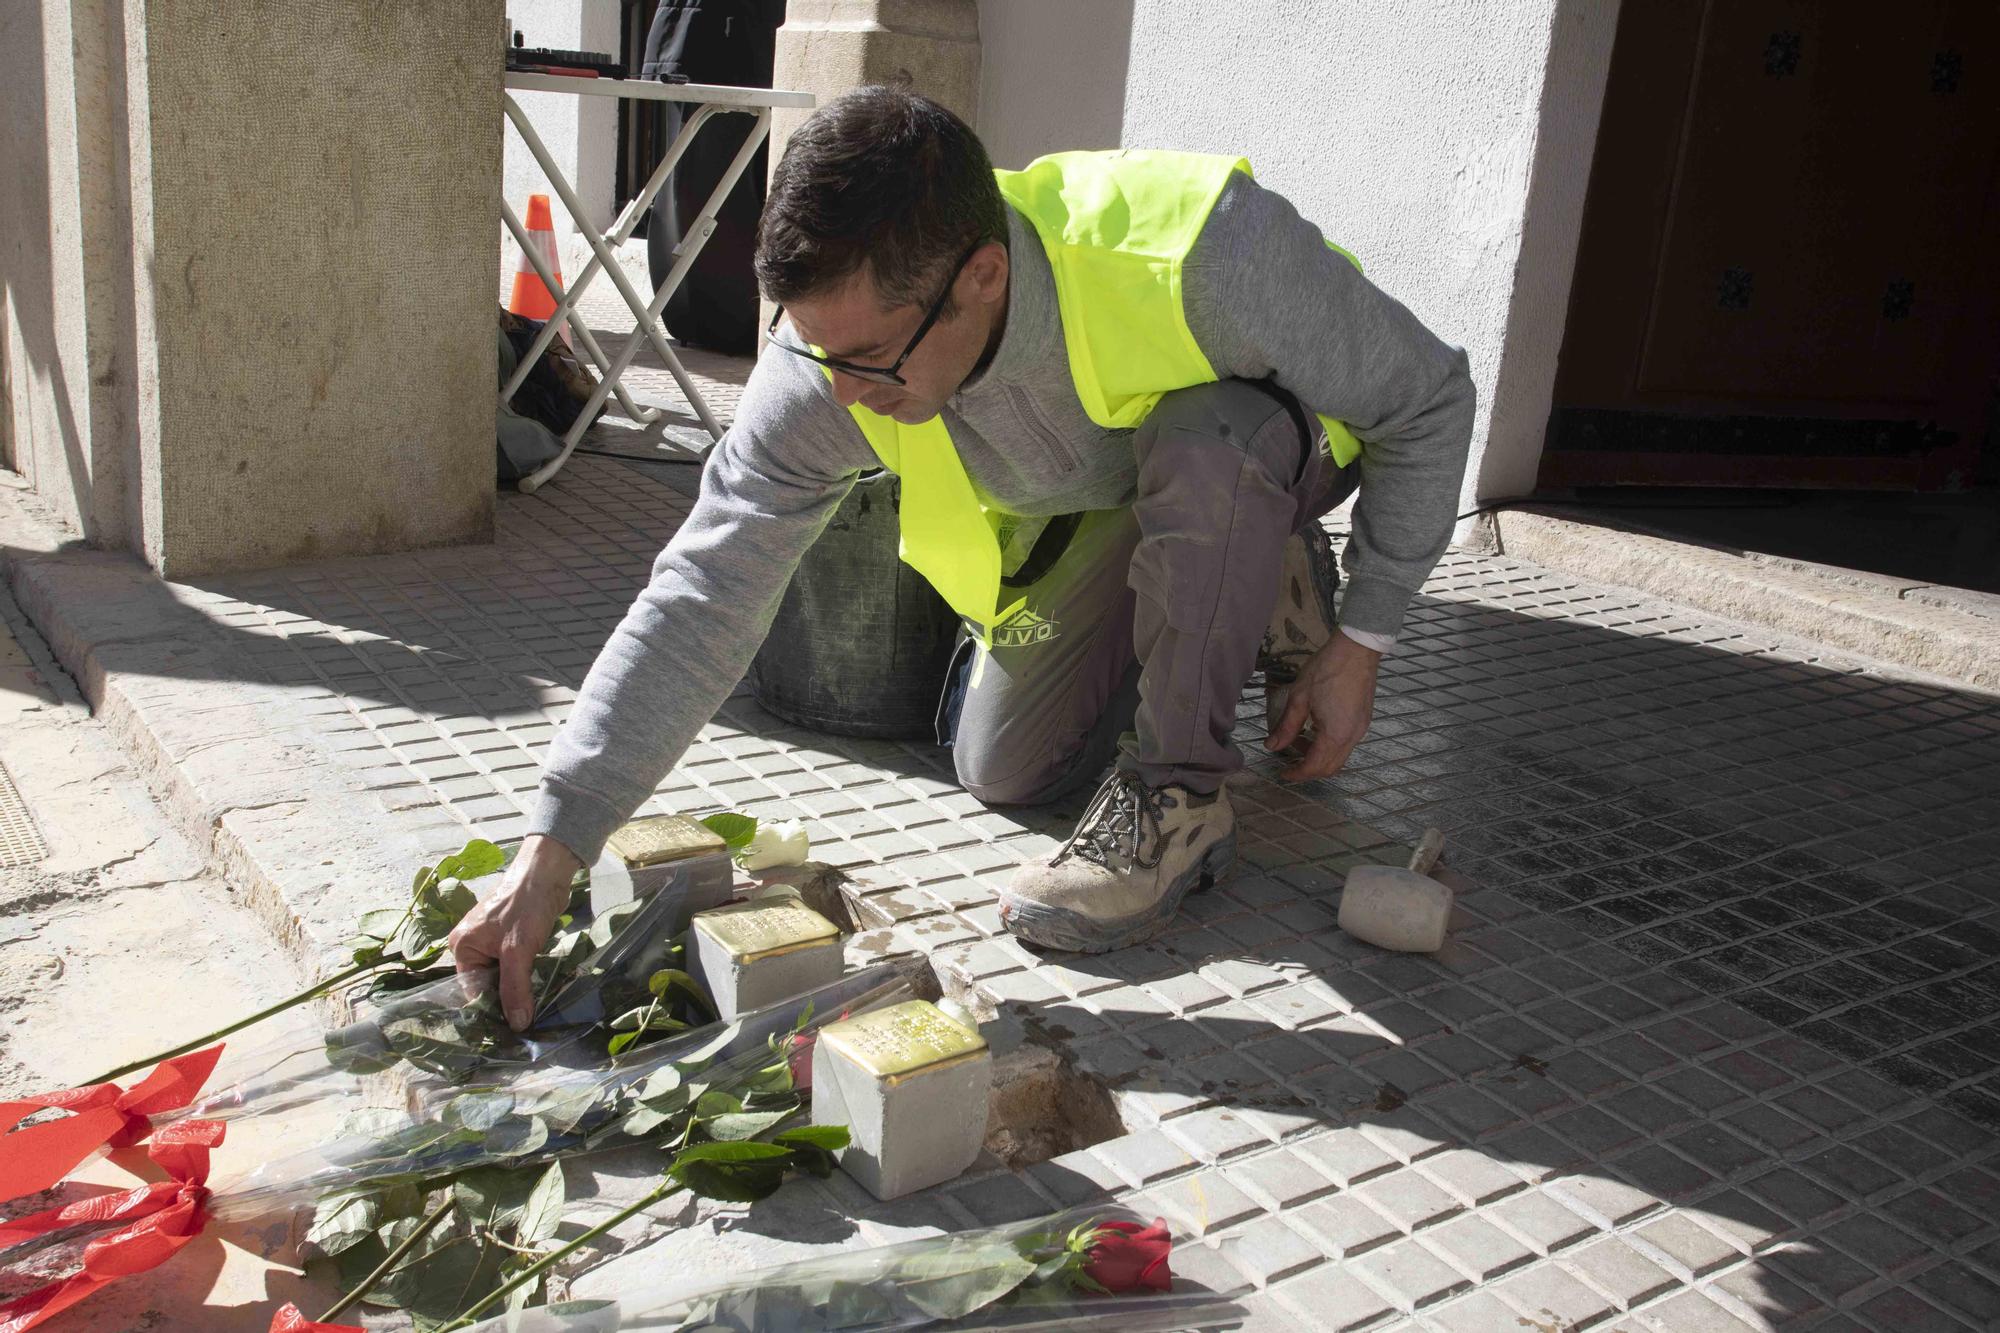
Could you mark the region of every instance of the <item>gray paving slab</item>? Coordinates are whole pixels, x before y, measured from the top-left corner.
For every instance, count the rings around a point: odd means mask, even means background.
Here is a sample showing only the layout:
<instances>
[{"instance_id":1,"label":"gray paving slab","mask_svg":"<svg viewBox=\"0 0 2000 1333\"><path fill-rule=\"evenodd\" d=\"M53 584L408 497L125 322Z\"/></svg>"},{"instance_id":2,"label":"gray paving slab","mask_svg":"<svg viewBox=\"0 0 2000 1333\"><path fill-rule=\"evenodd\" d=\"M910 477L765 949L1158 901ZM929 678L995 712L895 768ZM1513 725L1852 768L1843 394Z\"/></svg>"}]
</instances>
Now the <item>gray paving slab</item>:
<instances>
[{"instance_id":1,"label":"gray paving slab","mask_svg":"<svg viewBox=\"0 0 2000 1333\"><path fill-rule=\"evenodd\" d=\"M987 812L953 788L948 757L924 744L828 738L780 723L739 692L647 806L805 816L823 854L866 878L871 922L1043 1025L1112 1090L1128 1135L1013 1176L996 1167L889 1207L832 1186L823 1205L852 1216L839 1238L753 1210L786 1243L858 1245L1111 1196L1158 1207L1189 1238L1184 1270L1244 1295L1267 1326L1475 1327L1486 1316L1592 1328L1980 1327L2000 1304L2000 706L1991 696L1900 676L1810 644L1498 556L1450 552L1424 591L1384 675L1372 734L1334 779L1286 788L1258 752L1233 794L1244 824L1241 871L1152 945L1099 959L1040 954L1000 932L994 894L1015 866L1052 848L1077 811ZM685 476L582 457L537 498L503 497L498 544L163 585L120 557L58 550L15 505L0 520L11 583L106 718L281 934L309 961L324 955L361 909L389 899L417 852L522 830L535 771L600 645L689 504ZM1461 902L1451 947L1432 958L1378 954L1331 928L1345 867L1396 859L1425 826L1442 827ZM1255 689L1243 700L1244 740L1262 730ZM651 1262L674 1262L676 1232L655 1233Z\"/></svg>"}]
</instances>

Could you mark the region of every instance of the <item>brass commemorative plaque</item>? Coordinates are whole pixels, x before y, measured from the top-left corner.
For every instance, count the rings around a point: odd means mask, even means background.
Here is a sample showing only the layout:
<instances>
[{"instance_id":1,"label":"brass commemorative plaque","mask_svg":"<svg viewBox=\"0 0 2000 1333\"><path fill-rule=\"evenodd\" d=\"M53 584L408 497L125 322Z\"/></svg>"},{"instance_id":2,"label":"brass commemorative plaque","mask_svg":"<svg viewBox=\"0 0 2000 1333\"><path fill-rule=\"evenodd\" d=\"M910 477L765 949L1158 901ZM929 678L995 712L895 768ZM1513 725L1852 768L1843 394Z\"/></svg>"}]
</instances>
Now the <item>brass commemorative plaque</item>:
<instances>
[{"instance_id":1,"label":"brass commemorative plaque","mask_svg":"<svg viewBox=\"0 0 2000 1333\"><path fill-rule=\"evenodd\" d=\"M607 845L628 867L639 868L725 850L726 844L722 838L693 819L680 815L659 815L627 822L611 834Z\"/></svg>"},{"instance_id":2,"label":"brass commemorative plaque","mask_svg":"<svg viewBox=\"0 0 2000 1333\"><path fill-rule=\"evenodd\" d=\"M794 951L826 944L838 938L838 928L824 916L796 902L786 900L767 903L747 903L697 913L692 924L727 950L739 966Z\"/></svg>"},{"instance_id":3,"label":"brass commemorative plaque","mask_svg":"<svg viewBox=\"0 0 2000 1333\"><path fill-rule=\"evenodd\" d=\"M880 1080L893 1082L973 1059L988 1048L984 1037L951 1018L926 1001L914 1000L832 1024L823 1029L819 1038Z\"/></svg>"}]
</instances>

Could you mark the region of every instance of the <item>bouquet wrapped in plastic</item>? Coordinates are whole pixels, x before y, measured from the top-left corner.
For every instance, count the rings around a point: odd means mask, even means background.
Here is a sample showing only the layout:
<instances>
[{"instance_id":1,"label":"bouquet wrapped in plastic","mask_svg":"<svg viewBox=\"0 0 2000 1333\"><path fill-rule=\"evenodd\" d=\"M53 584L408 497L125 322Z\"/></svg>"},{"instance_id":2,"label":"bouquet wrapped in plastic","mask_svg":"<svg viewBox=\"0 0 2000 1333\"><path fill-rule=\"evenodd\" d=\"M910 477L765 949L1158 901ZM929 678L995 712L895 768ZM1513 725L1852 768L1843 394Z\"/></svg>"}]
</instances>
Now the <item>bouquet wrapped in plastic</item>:
<instances>
[{"instance_id":1,"label":"bouquet wrapped in plastic","mask_svg":"<svg viewBox=\"0 0 2000 1333\"><path fill-rule=\"evenodd\" d=\"M1075 1211L1002 1227L926 1238L865 1250L843 1252L740 1274L703 1274L616 1299L569 1301L497 1317L474 1326L478 1333L722 1333L881 1333L928 1328L1055 1329L1098 1321L1127 1333L1194 1328L1233 1320L1241 1311L1224 1297L1171 1276L1171 1238L1165 1225L1113 1206Z\"/></svg>"},{"instance_id":2,"label":"bouquet wrapped in plastic","mask_svg":"<svg viewBox=\"0 0 2000 1333\"><path fill-rule=\"evenodd\" d=\"M527 1033L511 1032L490 992L468 992L439 962L445 935L473 900L462 879L427 866L407 908L365 918L355 964L375 975L351 1022L311 1041L285 1036L238 1052L223 1086L203 1092L221 1048L174 1054L129 1092L110 1080L6 1105L0 1131L0 1187L12 1197L54 1184L95 1147L151 1139L150 1153L170 1178L120 1194L97 1195L0 1225L0 1264L53 1279L0 1307L0 1328L19 1333L82 1299L106 1281L159 1264L213 1219L261 1218L311 1205L317 1212L309 1240L338 1261L349 1298L406 1307L424 1328L538 1299L551 1266L604 1227L560 1248L551 1241L564 1203L559 1158L642 1144L664 1155L659 1184L622 1217L681 1190L733 1199L762 1198L794 1170L828 1173L845 1131L798 1124L805 1106L793 1083L796 1049L820 1023L913 995L896 965L877 965L803 997L719 1023L701 988L679 965L688 903L662 891L582 923L566 919L535 965L537 1018ZM217 1153L231 1128L249 1121L289 1148L260 1161ZM483 874L499 868L498 848L476 843L444 865ZM275 1327L310 1326L289 1310Z\"/></svg>"}]
</instances>

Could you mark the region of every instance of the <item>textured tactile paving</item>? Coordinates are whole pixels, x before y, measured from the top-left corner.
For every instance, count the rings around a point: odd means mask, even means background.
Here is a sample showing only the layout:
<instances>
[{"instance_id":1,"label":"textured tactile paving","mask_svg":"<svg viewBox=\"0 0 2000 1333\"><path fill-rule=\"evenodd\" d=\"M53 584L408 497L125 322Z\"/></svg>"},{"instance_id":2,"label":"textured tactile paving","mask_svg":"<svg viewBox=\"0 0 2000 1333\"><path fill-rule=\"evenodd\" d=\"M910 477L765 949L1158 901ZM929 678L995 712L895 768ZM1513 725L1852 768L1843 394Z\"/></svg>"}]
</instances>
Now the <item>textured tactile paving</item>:
<instances>
[{"instance_id":1,"label":"textured tactile paving","mask_svg":"<svg viewBox=\"0 0 2000 1333\"><path fill-rule=\"evenodd\" d=\"M1450 554L1413 608L1403 645L1386 661L1374 729L1342 775L1300 788L1279 786L1262 756L1232 793L1243 823L1241 868L1152 944L1103 958L1041 957L1000 932L994 894L1013 867L1052 848L1077 811L989 812L952 786L948 758L929 746L823 737L777 723L741 694L727 704L650 804L659 810L729 807L808 818L820 857L861 871L898 935L1035 1017L1117 1093L1130 1135L1010 1177L988 1173L924 1195L925 1225L964 1226L1115 1195L1166 1214L1190 1237L1184 1271L1244 1292L1255 1326L1488 1328L1496 1310L1529 1328L1984 1327L2000 1308L2000 711L1993 699L1888 678L1790 642L1498 558ZM688 506L689 475L580 457L538 498L502 497L500 545L294 569L206 584L204 607L269 679L320 685L345 702L315 719L319 734L391 808L439 810L491 836L521 832L538 765L592 658ZM1447 830L1447 865L1468 880L1450 945L1433 958L1378 954L1332 928L1341 875L1355 863L1396 860L1425 825ZM855 1244L907 1234L912 1205L878 1206L835 1182L797 1187L856 1217ZM1245 696L1243 738L1256 739L1262 701Z\"/></svg>"}]
</instances>

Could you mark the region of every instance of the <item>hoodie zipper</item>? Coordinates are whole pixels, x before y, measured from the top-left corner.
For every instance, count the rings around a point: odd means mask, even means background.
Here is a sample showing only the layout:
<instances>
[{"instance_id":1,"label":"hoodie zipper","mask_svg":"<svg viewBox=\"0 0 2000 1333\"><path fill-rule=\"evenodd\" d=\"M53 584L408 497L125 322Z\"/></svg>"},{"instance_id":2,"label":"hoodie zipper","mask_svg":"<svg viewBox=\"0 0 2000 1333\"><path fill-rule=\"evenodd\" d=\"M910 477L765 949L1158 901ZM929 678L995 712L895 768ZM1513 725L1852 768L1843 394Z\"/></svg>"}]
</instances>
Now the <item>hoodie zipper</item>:
<instances>
[{"instance_id":1,"label":"hoodie zipper","mask_svg":"<svg viewBox=\"0 0 2000 1333\"><path fill-rule=\"evenodd\" d=\"M1049 426L1034 404L1031 396L1024 388L1011 384L1004 386L1006 395L1018 418L1031 434L1036 436L1050 454L1061 472L1065 474L1076 471L1080 466L1081 460L1074 448Z\"/></svg>"}]
</instances>

